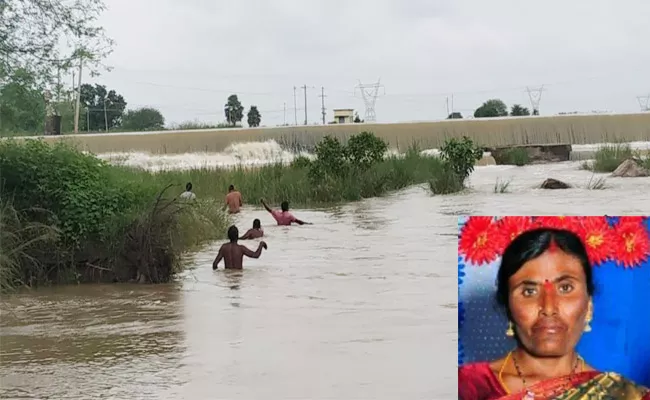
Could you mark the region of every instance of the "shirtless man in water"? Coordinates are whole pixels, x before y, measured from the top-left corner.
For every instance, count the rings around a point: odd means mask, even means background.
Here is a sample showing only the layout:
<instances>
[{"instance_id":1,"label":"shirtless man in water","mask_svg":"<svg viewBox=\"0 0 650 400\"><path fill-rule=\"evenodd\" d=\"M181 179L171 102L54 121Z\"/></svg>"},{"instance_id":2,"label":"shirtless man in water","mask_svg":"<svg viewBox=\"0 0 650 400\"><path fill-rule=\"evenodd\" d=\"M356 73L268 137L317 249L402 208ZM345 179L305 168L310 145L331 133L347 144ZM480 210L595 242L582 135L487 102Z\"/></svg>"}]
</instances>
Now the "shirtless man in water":
<instances>
[{"instance_id":1,"label":"shirtless man in water","mask_svg":"<svg viewBox=\"0 0 650 400\"><path fill-rule=\"evenodd\" d=\"M289 212L289 204L286 200L281 203L281 211L272 209L265 203L264 199L259 199L264 207L272 216L276 221L278 225L288 226L294 223L301 225L310 225L312 224L298 219Z\"/></svg>"},{"instance_id":2,"label":"shirtless man in water","mask_svg":"<svg viewBox=\"0 0 650 400\"><path fill-rule=\"evenodd\" d=\"M248 230L239 240L243 240L254 239L260 238L264 236L264 232L261 227L261 223L259 219L255 219L253 222L253 228Z\"/></svg>"},{"instance_id":3,"label":"shirtless man in water","mask_svg":"<svg viewBox=\"0 0 650 400\"><path fill-rule=\"evenodd\" d=\"M229 191L225 198L225 203L226 203L225 207L227 207L230 214L236 214L240 212L240 209L243 204L242 200L242 196L240 192L235 189L234 185L229 185Z\"/></svg>"},{"instance_id":4,"label":"shirtless man in water","mask_svg":"<svg viewBox=\"0 0 650 400\"><path fill-rule=\"evenodd\" d=\"M236 226L232 225L228 230L228 237L230 242L222 245L213 263L213 270L217 270L219 262L224 259L225 269L243 269L243 259L244 255L255 259L259 258L262 252L262 248L267 249L267 244L263 241L260 242L256 251L254 252L246 247L237 243L239 236L239 232Z\"/></svg>"}]
</instances>

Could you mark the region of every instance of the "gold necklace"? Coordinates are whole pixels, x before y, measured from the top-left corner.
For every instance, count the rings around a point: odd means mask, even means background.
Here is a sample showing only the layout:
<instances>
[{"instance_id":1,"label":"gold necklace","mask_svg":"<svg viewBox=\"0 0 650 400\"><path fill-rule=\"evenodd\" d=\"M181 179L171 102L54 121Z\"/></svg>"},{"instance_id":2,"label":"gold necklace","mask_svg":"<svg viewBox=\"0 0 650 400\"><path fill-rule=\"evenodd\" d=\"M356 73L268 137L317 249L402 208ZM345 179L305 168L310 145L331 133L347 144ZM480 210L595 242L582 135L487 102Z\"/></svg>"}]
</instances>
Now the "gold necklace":
<instances>
[{"instance_id":1,"label":"gold necklace","mask_svg":"<svg viewBox=\"0 0 650 400\"><path fill-rule=\"evenodd\" d=\"M525 393L523 400L535 400L535 393L528 388L526 381L521 371L516 358L512 350L509 355L513 356L512 357L515 368L519 377L522 381L524 387ZM575 373L579 362L582 358L578 355L577 355L575 360L574 365L571 371L569 379L571 379Z\"/></svg>"}]
</instances>

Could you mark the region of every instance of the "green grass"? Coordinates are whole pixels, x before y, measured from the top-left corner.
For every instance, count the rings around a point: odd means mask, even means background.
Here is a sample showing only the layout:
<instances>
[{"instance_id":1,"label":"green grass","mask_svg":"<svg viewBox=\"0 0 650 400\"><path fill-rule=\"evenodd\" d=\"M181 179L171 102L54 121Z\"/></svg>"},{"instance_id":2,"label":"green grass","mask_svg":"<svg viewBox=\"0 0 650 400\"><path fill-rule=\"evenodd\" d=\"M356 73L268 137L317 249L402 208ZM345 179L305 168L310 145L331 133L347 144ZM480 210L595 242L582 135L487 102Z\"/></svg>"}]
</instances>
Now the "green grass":
<instances>
[{"instance_id":1,"label":"green grass","mask_svg":"<svg viewBox=\"0 0 650 400\"><path fill-rule=\"evenodd\" d=\"M582 164L582 168L591 171L603 173L611 173L625 160L635 157L635 153L628 144L622 144L607 145L600 148L596 151L593 162L585 162Z\"/></svg>"},{"instance_id":2,"label":"green grass","mask_svg":"<svg viewBox=\"0 0 650 400\"><path fill-rule=\"evenodd\" d=\"M507 193L508 191L509 186L511 182L510 180L506 181L502 181L498 177L495 183L494 190L495 195L496 194L500 194Z\"/></svg>"},{"instance_id":3,"label":"green grass","mask_svg":"<svg viewBox=\"0 0 650 400\"><path fill-rule=\"evenodd\" d=\"M0 290L6 291L19 286L34 286L58 283L119 282L138 280L156 283L169 281L182 267L182 254L210 241L224 237L229 221L222 209L221 202L209 198L190 203L178 201L178 193L162 175L156 179L150 174L112 166L63 144L49 146L41 141L19 142L8 140L0 142L0 168L2 175L0 198Z\"/></svg>"},{"instance_id":4,"label":"green grass","mask_svg":"<svg viewBox=\"0 0 650 400\"><path fill-rule=\"evenodd\" d=\"M593 174L587 184L587 189L592 190L602 190L607 189L608 186L607 186L605 177L596 177Z\"/></svg>"},{"instance_id":5,"label":"green grass","mask_svg":"<svg viewBox=\"0 0 650 400\"><path fill-rule=\"evenodd\" d=\"M291 207L311 207L375 197L416 184L425 183L437 176L443 164L438 158L421 156L413 153L403 157L390 157L373 165L366 171L352 172L343 176L328 176L322 182L314 183L309 178L309 162L301 158L291 165L277 163L256 167L237 166L231 169L215 169L201 168L182 171L176 170L159 172L154 174L145 171L120 167L124 174L137 177L138 182L150 182L158 186L174 183L174 190L178 193L182 192L186 183L190 181L198 198L209 198L221 202L224 198L231 183L242 193L244 204L259 205L260 198L264 198L271 204L277 205L284 200L289 201Z\"/></svg>"},{"instance_id":6,"label":"green grass","mask_svg":"<svg viewBox=\"0 0 650 400\"><path fill-rule=\"evenodd\" d=\"M530 163L530 158L526 149L521 147L517 147L506 150L497 158L495 156L496 165L511 165L522 166L526 165Z\"/></svg>"}]
</instances>

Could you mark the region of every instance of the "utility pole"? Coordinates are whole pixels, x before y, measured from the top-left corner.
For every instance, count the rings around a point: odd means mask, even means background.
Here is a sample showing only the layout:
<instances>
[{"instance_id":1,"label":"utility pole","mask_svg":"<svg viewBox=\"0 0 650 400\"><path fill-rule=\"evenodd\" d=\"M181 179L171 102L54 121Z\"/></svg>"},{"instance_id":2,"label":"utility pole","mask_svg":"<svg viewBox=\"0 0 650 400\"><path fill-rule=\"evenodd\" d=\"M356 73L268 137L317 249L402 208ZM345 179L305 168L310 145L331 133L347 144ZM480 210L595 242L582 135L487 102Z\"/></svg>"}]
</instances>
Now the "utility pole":
<instances>
[{"instance_id":1,"label":"utility pole","mask_svg":"<svg viewBox=\"0 0 650 400\"><path fill-rule=\"evenodd\" d=\"M321 90L321 95L318 97L321 97L322 101L322 120L324 126L326 123L326 111L324 102L324 98L327 97L324 93L324 87L322 87Z\"/></svg>"},{"instance_id":2,"label":"utility pole","mask_svg":"<svg viewBox=\"0 0 650 400\"><path fill-rule=\"evenodd\" d=\"M446 105L447 119L450 115L449 102L449 98L447 95L446 100Z\"/></svg>"},{"instance_id":3,"label":"utility pole","mask_svg":"<svg viewBox=\"0 0 650 400\"><path fill-rule=\"evenodd\" d=\"M81 80L82 78L83 59L81 56L79 59L79 74L77 88L77 94L75 111L75 115L74 134L78 134L79 123L80 101Z\"/></svg>"},{"instance_id":4,"label":"utility pole","mask_svg":"<svg viewBox=\"0 0 650 400\"><path fill-rule=\"evenodd\" d=\"M304 97L305 115L305 120L304 125L308 125L308 121L307 104L307 87L305 83L302 87L302 88L304 91Z\"/></svg>"},{"instance_id":5,"label":"utility pole","mask_svg":"<svg viewBox=\"0 0 650 400\"><path fill-rule=\"evenodd\" d=\"M284 119L283 126L284 126L288 125L286 123L286 102L283 103L284 107L283 109L284 113Z\"/></svg>"},{"instance_id":6,"label":"utility pole","mask_svg":"<svg viewBox=\"0 0 650 400\"><path fill-rule=\"evenodd\" d=\"M297 109L296 92L296 86L293 87L294 93L294 115L295 121L294 123L296 127L297 125Z\"/></svg>"},{"instance_id":7,"label":"utility pole","mask_svg":"<svg viewBox=\"0 0 650 400\"><path fill-rule=\"evenodd\" d=\"M105 119L105 131L108 132L107 112L106 107L106 97L103 102L104 115Z\"/></svg>"}]
</instances>

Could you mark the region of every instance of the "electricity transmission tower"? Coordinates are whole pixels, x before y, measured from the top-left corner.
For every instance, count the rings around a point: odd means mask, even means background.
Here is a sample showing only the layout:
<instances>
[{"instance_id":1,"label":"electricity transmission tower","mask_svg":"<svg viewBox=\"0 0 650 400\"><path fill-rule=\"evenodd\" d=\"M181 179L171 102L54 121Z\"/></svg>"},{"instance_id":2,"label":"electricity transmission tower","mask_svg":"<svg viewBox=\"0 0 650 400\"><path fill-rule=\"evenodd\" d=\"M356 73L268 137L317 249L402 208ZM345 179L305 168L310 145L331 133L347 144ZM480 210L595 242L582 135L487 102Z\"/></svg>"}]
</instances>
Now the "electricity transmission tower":
<instances>
[{"instance_id":1,"label":"electricity transmission tower","mask_svg":"<svg viewBox=\"0 0 650 400\"><path fill-rule=\"evenodd\" d=\"M528 94L530 101L533 115L539 115L539 106L544 88L544 84L540 87L536 88L526 87L526 91Z\"/></svg>"},{"instance_id":2,"label":"electricity transmission tower","mask_svg":"<svg viewBox=\"0 0 650 400\"><path fill-rule=\"evenodd\" d=\"M364 122L375 122L376 120L375 106L378 95L381 88L385 94L384 86L380 84L380 78L376 83L370 84L362 84L359 80L359 84L355 88L355 96L358 88L360 92L363 100L365 104L365 109Z\"/></svg>"},{"instance_id":3,"label":"electricity transmission tower","mask_svg":"<svg viewBox=\"0 0 650 400\"><path fill-rule=\"evenodd\" d=\"M649 94L645 96L637 96L637 100L641 108L641 112L650 111L650 94Z\"/></svg>"}]
</instances>

